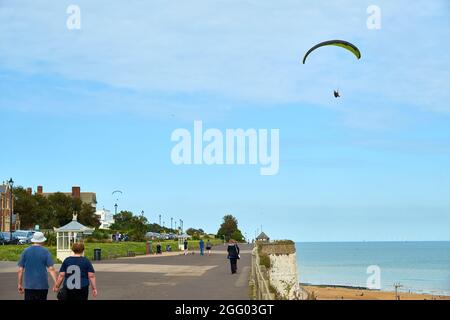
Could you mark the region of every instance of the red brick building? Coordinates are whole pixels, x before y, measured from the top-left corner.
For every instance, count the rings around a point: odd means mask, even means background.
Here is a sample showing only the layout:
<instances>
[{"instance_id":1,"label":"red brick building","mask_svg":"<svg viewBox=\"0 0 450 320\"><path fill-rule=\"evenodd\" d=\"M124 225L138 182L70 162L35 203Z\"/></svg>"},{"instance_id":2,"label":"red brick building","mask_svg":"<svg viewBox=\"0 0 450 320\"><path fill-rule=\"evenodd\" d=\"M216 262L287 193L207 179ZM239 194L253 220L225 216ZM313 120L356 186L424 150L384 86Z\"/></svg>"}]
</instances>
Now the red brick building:
<instances>
[{"instance_id":1,"label":"red brick building","mask_svg":"<svg viewBox=\"0 0 450 320\"><path fill-rule=\"evenodd\" d=\"M11 187L7 184L1 184L0 187L0 232L10 232L10 223L11 211L14 207L14 196L11 204ZM20 229L20 223L19 214L13 214L12 219L12 230L14 231Z\"/></svg>"},{"instance_id":2,"label":"red brick building","mask_svg":"<svg viewBox=\"0 0 450 320\"><path fill-rule=\"evenodd\" d=\"M81 188L78 186L73 186L71 192L60 192L68 196L70 196L74 198L79 198L82 202L83 203L88 204L95 208L96 208L97 202L96 197L96 193L92 192L81 192ZM48 193L50 192L44 192L43 187L44 186L38 186L37 189L37 194L40 194L46 197L47 197L52 194L54 194L54 192Z\"/></svg>"}]
</instances>

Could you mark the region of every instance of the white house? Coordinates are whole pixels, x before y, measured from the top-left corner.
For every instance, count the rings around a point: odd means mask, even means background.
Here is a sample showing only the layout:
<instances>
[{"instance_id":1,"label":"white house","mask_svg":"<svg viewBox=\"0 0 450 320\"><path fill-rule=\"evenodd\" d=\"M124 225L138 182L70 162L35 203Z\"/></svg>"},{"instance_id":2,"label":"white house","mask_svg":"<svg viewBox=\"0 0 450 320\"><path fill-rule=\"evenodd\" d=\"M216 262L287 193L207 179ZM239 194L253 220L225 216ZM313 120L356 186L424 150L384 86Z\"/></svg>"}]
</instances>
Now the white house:
<instances>
[{"instance_id":1,"label":"white house","mask_svg":"<svg viewBox=\"0 0 450 320\"><path fill-rule=\"evenodd\" d=\"M109 229L110 227L114 222L113 213L112 213L104 208L102 210L98 210L94 213L99 217L99 220L101 224L99 228L100 229Z\"/></svg>"}]
</instances>

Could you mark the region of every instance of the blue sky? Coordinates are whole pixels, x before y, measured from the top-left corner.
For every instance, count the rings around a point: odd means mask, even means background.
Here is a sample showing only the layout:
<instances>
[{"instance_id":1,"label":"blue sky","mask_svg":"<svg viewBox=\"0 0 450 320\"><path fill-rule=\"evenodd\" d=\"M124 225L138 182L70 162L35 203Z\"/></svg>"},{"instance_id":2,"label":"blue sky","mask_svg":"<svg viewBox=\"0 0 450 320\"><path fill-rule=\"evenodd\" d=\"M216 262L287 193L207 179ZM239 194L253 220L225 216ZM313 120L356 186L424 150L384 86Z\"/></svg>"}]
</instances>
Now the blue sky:
<instances>
[{"instance_id":1,"label":"blue sky","mask_svg":"<svg viewBox=\"0 0 450 320\"><path fill-rule=\"evenodd\" d=\"M108 1L18 1L0 0L0 122L3 133L0 172L4 179L11 177L23 187L43 185L45 191L70 190L71 185L80 185L83 191L97 191L99 206L113 210L112 190L123 190L120 206L138 213L142 210L152 223L160 213L168 226L171 217L185 220L185 227L196 226L215 233L224 214L231 213L237 217L244 232L250 237L262 225L265 232L274 238L302 241L413 240L449 240L450 212L450 63L448 59L450 31L450 5L448 1L293 1L132 1L112 3ZM280 129L280 172L274 176L261 176L256 166L174 166L170 159L172 131L178 128L192 129L194 120L202 120L205 128ZM305 51L318 42L336 38L351 41L360 48L363 57L359 61L341 48L323 48L311 55L306 66L299 63ZM366 28L367 7L374 4L381 8L381 30L370 30ZM68 30L66 8L75 3L81 8L81 30ZM334 99L331 92L338 86L343 98Z\"/></svg>"}]
</instances>

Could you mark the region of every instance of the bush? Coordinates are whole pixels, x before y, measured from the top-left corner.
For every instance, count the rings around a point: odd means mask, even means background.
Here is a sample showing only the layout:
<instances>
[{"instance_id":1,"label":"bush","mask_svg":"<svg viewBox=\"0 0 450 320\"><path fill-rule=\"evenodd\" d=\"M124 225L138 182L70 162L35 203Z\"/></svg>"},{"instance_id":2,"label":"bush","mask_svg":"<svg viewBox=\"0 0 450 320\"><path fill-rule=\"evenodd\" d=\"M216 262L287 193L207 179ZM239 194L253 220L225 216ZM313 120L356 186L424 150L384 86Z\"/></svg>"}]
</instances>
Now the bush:
<instances>
[{"instance_id":1,"label":"bush","mask_svg":"<svg viewBox=\"0 0 450 320\"><path fill-rule=\"evenodd\" d=\"M49 246L56 246L56 234L53 232L45 232L44 236L47 238L46 245Z\"/></svg>"},{"instance_id":2,"label":"bush","mask_svg":"<svg viewBox=\"0 0 450 320\"><path fill-rule=\"evenodd\" d=\"M111 239L110 231L104 230L102 230L96 229L92 234L90 237L95 238L93 239L104 240Z\"/></svg>"},{"instance_id":3,"label":"bush","mask_svg":"<svg viewBox=\"0 0 450 320\"><path fill-rule=\"evenodd\" d=\"M266 266L265 267L268 269L270 269L271 265L270 258L267 254L263 254L259 256L260 260L259 259L260 265Z\"/></svg>"},{"instance_id":4,"label":"bush","mask_svg":"<svg viewBox=\"0 0 450 320\"><path fill-rule=\"evenodd\" d=\"M145 232L138 231L134 230L132 230L128 233L129 239L129 241L138 242L145 242L146 240L145 236Z\"/></svg>"},{"instance_id":5,"label":"bush","mask_svg":"<svg viewBox=\"0 0 450 320\"><path fill-rule=\"evenodd\" d=\"M295 244L295 242L291 240L275 240L277 241L273 241L272 243L277 244L284 245L282 244L288 245Z\"/></svg>"},{"instance_id":6,"label":"bush","mask_svg":"<svg viewBox=\"0 0 450 320\"><path fill-rule=\"evenodd\" d=\"M96 229L92 234L85 238L85 242L94 243L104 243L111 242L111 231L107 230L102 230Z\"/></svg>"}]
</instances>

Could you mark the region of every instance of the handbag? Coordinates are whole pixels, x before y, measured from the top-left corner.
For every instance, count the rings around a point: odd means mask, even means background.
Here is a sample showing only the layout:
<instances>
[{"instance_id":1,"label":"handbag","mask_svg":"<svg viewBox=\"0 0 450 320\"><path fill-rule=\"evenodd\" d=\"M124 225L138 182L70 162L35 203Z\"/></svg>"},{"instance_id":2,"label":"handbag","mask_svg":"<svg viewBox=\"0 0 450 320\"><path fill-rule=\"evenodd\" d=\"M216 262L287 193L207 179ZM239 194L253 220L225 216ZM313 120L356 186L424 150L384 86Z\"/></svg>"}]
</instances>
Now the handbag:
<instances>
[{"instance_id":1,"label":"handbag","mask_svg":"<svg viewBox=\"0 0 450 320\"><path fill-rule=\"evenodd\" d=\"M66 286L64 284L60 289L57 294L57 299L60 300L67 300L68 293L67 289L68 290Z\"/></svg>"}]
</instances>

